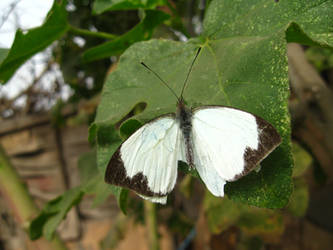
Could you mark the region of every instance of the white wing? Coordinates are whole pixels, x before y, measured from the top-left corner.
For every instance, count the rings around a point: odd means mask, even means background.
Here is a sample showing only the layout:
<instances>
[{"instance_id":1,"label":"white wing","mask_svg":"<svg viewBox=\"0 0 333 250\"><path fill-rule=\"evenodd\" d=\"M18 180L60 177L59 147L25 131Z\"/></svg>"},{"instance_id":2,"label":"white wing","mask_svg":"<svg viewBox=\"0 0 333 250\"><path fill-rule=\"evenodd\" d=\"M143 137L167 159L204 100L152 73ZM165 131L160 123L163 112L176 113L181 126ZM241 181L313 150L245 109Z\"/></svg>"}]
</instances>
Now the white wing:
<instances>
[{"instance_id":1,"label":"white wing","mask_svg":"<svg viewBox=\"0 0 333 250\"><path fill-rule=\"evenodd\" d=\"M217 196L223 196L224 192L224 185L226 181L232 181L237 179L251 171L255 166L280 144L281 140L274 127L264 120L252 114L239 110L231 108L215 106L201 107L194 111L192 122L192 130L194 153L194 164L201 177L210 191Z\"/></svg>"},{"instance_id":2,"label":"white wing","mask_svg":"<svg viewBox=\"0 0 333 250\"><path fill-rule=\"evenodd\" d=\"M144 125L132 135L123 143L112 157L109 163L106 171L105 180L108 183L129 188L137 192L145 198L154 202L165 203L167 194L171 192L176 182L177 174L178 159L180 156L180 146L181 132L178 124L173 116L169 115L165 115L149 122Z\"/></svg>"}]
</instances>

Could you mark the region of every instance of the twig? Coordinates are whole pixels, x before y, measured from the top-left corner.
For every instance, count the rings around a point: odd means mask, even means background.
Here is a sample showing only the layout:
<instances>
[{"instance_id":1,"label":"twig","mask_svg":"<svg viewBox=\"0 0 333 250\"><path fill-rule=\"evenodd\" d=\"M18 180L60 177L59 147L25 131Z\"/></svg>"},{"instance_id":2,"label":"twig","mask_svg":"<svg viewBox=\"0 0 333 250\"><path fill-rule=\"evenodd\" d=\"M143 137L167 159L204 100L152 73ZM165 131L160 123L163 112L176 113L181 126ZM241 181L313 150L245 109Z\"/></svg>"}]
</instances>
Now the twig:
<instances>
[{"instance_id":1,"label":"twig","mask_svg":"<svg viewBox=\"0 0 333 250\"><path fill-rule=\"evenodd\" d=\"M114 39L118 37L118 36L113 34L102 32L94 32L89 30L77 28L72 26L71 25L69 31L73 33L74 34L78 35L94 37L98 37L106 39Z\"/></svg>"},{"instance_id":2,"label":"twig","mask_svg":"<svg viewBox=\"0 0 333 250\"><path fill-rule=\"evenodd\" d=\"M33 89L35 88L35 87L45 75L49 72L51 68L54 63L54 60L49 60L46 65L46 66L42 72L37 76L35 78L31 84L26 89L22 91L12 98L11 99L7 99L4 97L0 98L1 103L0 104L0 113L1 113L8 109L14 109L13 105L17 99L18 100L21 97L25 95L36 95L37 91ZM28 113L29 110L31 110L31 105L25 105L23 113Z\"/></svg>"},{"instance_id":3,"label":"twig","mask_svg":"<svg viewBox=\"0 0 333 250\"><path fill-rule=\"evenodd\" d=\"M152 250L158 250L160 249L159 245L158 236L157 224L156 211L156 205L153 203L149 201L145 200L144 202L145 214L145 220L147 228L149 245L149 249Z\"/></svg>"},{"instance_id":4,"label":"twig","mask_svg":"<svg viewBox=\"0 0 333 250\"><path fill-rule=\"evenodd\" d=\"M7 13L3 16L0 24L0 29L1 29L4 23L5 23L9 16L13 11L19 2L19 0L16 0L16 1L10 4L10 8Z\"/></svg>"}]
</instances>

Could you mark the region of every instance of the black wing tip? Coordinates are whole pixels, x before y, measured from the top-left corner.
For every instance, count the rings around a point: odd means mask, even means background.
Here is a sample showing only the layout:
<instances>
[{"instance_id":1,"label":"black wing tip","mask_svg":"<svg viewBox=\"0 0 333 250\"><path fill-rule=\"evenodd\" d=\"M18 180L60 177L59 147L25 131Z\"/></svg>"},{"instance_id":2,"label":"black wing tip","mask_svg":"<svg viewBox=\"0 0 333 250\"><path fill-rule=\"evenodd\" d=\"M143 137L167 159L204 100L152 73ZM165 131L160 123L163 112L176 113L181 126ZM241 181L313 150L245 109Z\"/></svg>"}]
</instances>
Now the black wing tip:
<instances>
[{"instance_id":1,"label":"black wing tip","mask_svg":"<svg viewBox=\"0 0 333 250\"><path fill-rule=\"evenodd\" d=\"M111 158L108 164L105 172L104 181L109 184L113 184L116 185L116 184L115 180L119 177L121 177L118 175L122 175L122 169L124 169L124 164L121 158L120 153L120 146L114 153Z\"/></svg>"},{"instance_id":2,"label":"black wing tip","mask_svg":"<svg viewBox=\"0 0 333 250\"><path fill-rule=\"evenodd\" d=\"M231 181L235 181L246 175L252 171L262 161L282 143L282 139L275 127L268 122L262 118L256 116L256 120L258 127L259 132L260 130L259 139L259 145L257 150L247 147L244 153L244 160L245 164L244 169L241 173L235 176Z\"/></svg>"},{"instance_id":3,"label":"black wing tip","mask_svg":"<svg viewBox=\"0 0 333 250\"><path fill-rule=\"evenodd\" d=\"M105 171L104 181L109 184L118 186L130 189L136 192L141 195L149 197L163 197L168 195L167 193L163 193L159 192L158 193L154 192L149 188L148 184L148 180L146 176L141 172L136 173L131 179L128 175L121 156L120 146L112 156Z\"/></svg>"}]
</instances>

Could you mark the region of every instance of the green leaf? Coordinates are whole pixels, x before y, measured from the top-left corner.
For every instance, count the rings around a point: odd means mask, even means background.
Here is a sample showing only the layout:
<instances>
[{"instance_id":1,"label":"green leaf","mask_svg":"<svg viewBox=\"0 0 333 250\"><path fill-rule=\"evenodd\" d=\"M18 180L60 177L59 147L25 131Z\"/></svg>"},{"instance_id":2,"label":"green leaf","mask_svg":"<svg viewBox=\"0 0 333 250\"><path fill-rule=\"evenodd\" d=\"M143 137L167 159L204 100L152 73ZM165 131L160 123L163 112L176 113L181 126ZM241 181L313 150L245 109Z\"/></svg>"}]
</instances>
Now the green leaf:
<instances>
[{"instance_id":1,"label":"green leaf","mask_svg":"<svg viewBox=\"0 0 333 250\"><path fill-rule=\"evenodd\" d=\"M8 81L19 67L27 60L35 54L43 50L50 45L56 40L60 38L66 31L68 27L67 18L67 13L65 9L66 1L61 1L63 2L59 3L55 0L53 6L49 12L47 17L43 25L37 28L31 29L26 33L20 30L17 30L14 42L6 58L2 62L0 66L0 82L4 83Z\"/></svg>"},{"instance_id":2,"label":"green leaf","mask_svg":"<svg viewBox=\"0 0 333 250\"><path fill-rule=\"evenodd\" d=\"M276 211L266 209L258 208L247 208L249 209L244 209L242 214L237 222L237 226L244 232L245 232L249 235L255 235L264 237L269 235L276 236L281 236L284 230L284 222L283 215Z\"/></svg>"},{"instance_id":3,"label":"green leaf","mask_svg":"<svg viewBox=\"0 0 333 250\"><path fill-rule=\"evenodd\" d=\"M321 72L325 70L331 70L329 69L333 68L333 50L329 48L311 47L306 50L306 57L316 68L319 72Z\"/></svg>"},{"instance_id":4,"label":"green leaf","mask_svg":"<svg viewBox=\"0 0 333 250\"><path fill-rule=\"evenodd\" d=\"M183 172L197 178L200 178L198 173L197 170L192 168L188 166L185 162L179 161L178 164L178 169Z\"/></svg>"},{"instance_id":5,"label":"green leaf","mask_svg":"<svg viewBox=\"0 0 333 250\"><path fill-rule=\"evenodd\" d=\"M297 178L295 179L294 180L294 190L291 196L287 209L295 216L300 217L305 216L308 207L309 201L309 194L308 185L305 180L305 179L301 178Z\"/></svg>"},{"instance_id":6,"label":"green leaf","mask_svg":"<svg viewBox=\"0 0 333 250\"><path fill-rule=\"evenodd\" d=\"M203 105L224 105L238 108L258 115L273 124L282 137L282 144L261 163L262 168L259 173L254 172L236 182L226 184L225 192L231 199L260 207L279 208L286 205L292 190L291 178L293 162L291 154L290 131L290 119L287 106L289 93L288 74L288 67L286 53L286 32L293 22L301 27L309 38L319 44L331 44L330 26L318 27L324 23L330 23L331 17L319 15L314 20L314 13L327 13L326 8L331 6L333 2L323 1L281 1L277 3L273 1L246 0L232 1L214 0L205 15L203 36L186 43L161 40L154 40L133 44L121 57L117 68L106 80L96 118L97 136L103 143L98 142L98 168L105 170L110 158L122 141L118 132L119 122L123 121L120 127L127 125L122 119L139 103L146 103L146 109L130 118L143 124L161 114L175 112L177 99L156 78L140 65L141 60L150 66L163 78L176 93L180 93L188 69L199 45L203 48L194 66L184 97L191 108ZM313 20L313 25L305 20Z\"/></svg>"},{"instance_id":7,"label":"green leaf","mask_svg":"<svg viewBox=\"0 0 333 250\"><path fill-rule=\"evenodd\" d=\"M65 192L65 193L50 201L46 204L41 212L31 223L29 227L29 235L32 240L35 240L39 238L43 235L48 239L52 238L54 233L61 221L65 218L67 214L73 206L77 205L85 194L91 194L96 195L92 206L95 207L103 203L109 195L113 194L116 198L120 207L124 214L126 214L127 206L127 197L128 191L119 187L109 185L104 182L104 177L100 171L98 171L96 164L96 152L92 151L85 154L80 157L78 165L80 175L81 185Z\"/></svg>"},{"instance_id":8,"label":"green leaf","mask_svg":"<svg viewBox=\"0 0 333 250\"><path fill-rule=\"evenodd\" d=\"M104 178L104 172L98 171L96 161L97 161L96 156L96 152L92 151L85 154L80 157L78 165L79 165L80 176L81 184L81 190L86 194L94 194L95 198L93 203L93 207L96 207L103 203L111 194L115 196L118 202L118 204L124 214L126 214L127 206L127 190L119 187L109 185L109 184L105 183Z\"/></svg>"},{"instance_id":9,"label":"green leaf","mask_svg":"<svg viewBox=\"0 0 333 250\"><path fill-rule=\"evenodd\" d=\"M207 191L205 196L203 208L207 219L207 224L211 232L215 234L219 234L232 226L238 226L241 230L249 235L255 236L266 235L279 235L283 232L284 226L282 214L276 211L260 208L253 207L233 202L233 201L227 198L222 199L214 196Z\"/></svg>"},{"instance_id":10,"label":"green leaf","mask_svg":"<svg viewBox=\"0 0 333 250\"><path fill-rule=\"evenodd\" d=\"M104 173L111 157L109 156L114 153L122 141L114 126L111 124L107 124L99 123L97 127L97 166L101 172L102 173Z\"/></svg>"},{"instance_id":11,"label":"green leaf","mask_svg":"<svg viewBox=\"0 0 333 250\"><path fill-rule=\"evenodd\" d=\"M290 180L292 161L290 153L290 138L289 117L287 108L288 86L287 63L285 56L285 42L280 33L273 37L263 38L241 38L214 40L206 40L202 45L202 51L195 65L184 96L190 107L212 104L236 107L256 114L271 122L279 131L283 139L282 145L276 150L262 164L263 168L258 174L254 173L249 176L227 186L226 191L231 198L259 206L272 207L280 207L286 205L291 189L291 180ZM138 63L143 61L148 65L153 65L153 69L161 75L177 93L179 93L187 70L194 56L198 46L193 43L182 43L167 41L152 40L144 43L137 43L125 52L120 60L117 70L110 75L106 82L101 102L99 106L95 123L99 127L99 123L117 124L137 103L146 102L147 106L143 112L131 118L143 123L159 115L175 111L177 100L157 79ZM109 145L113 144L113 149L98 151L99 167L105 168L112 154L121 141L110 140ZM110 126L108 133L113 133ZM269 60L274 64L266 64Z\"/></svg>"},{"instance_id":12,"label":"green leaf","mask_svg":"<svg viewBox=\"0 0 333 250\"><path fill-rule=\"evenodd\" d=\"M7 56L9 52L9 49L1 48L0 49L0 65L2 62Z\"/></svg>"},{"instance_id":13,"label":"green leaf","mask_svg":"<svg viewBox=\"0 0 333 250\"><path fill-rule=\"evenodd\" d=\"M104 176L98 171L97 170L97 174L85 185L81 187L83 192L86 194L91 194L95 195L95 198L93 202L92 207L96 207L100 205L105 202L105 201L111 194L115 196L117 200L119 206L124 214L126 214L127 210L127 195L128 191L125 189L107 184L104 180Z\"/></svg>"},{"instance_id":14,"label":"green leaf","mask_svg":"<svg viewBox=\"0 0 333 250\"><path fill-rule=\"evenodd\" d=\"M111 41L105 43L101 45L95 47L88 50L82 55L82 59L86 62L99 59L121 54L124 50L134 43L143 40L147 40L151 38L154 29L159 25L169 18L169 15L163 12L155 10L147 10L145 16L142 21L138 24L132 29L123 35Z\"/></svg>"},{"instance_id":15,"label":"green leaf","mask_svg":"<svg viewBox=\"0 0 333 250\"><path fill-rule=\"evenodd\" d=\"M301 176L307 171L309 167L312 162L312 158L310 154L297 143L295 142L293 142L292 147L292 152L294 160L294 166L293 173L293 177L297 177Z\"/></svg>"},{"instance_id":16,"label":"green leaf","mask_svg":"<svg viewBox=\"0 0 333 250\"><path fill-rule=\"evenodd\" d=\"M166 4L166 0L95 0L94 3L93 8L93 12L97 14L100 14L106 11L122 10L139 9L139 8L144 9L154 9L158 6L164 5Z\"/></svg>"},{"instance_id":17,"label":"green leaf","mask_svg":"<svg viewBox=\"0 0 333 250\"><path fill-rule=\"evenodd\" d=\"M51 240L57 227L64 218L71 208L80 202L83 195L83 193L79 187L66 191L63 195L62 195L52 200L46 204L42 211L31 223L29 229L29 235L32 240L37 239L43 235L47 238L45 239Z\"/></svg>"},{"instance_id":18,"label":"green leaf","mask_svg":"<svg viewBox=\"0 0 333 250\"><path fill-rule=\"evenodd\" d=\"M231 226L236 224L240 217L244 208L240 205L226 198L222 199L214 196L207 191L205 195L203 206L207 220L208 227L212 233L217 234L221 233L227 229Z\"/></svg>"},{"instance_id":19,"label":"green leaf","mask_svg":"<svg viewBox=\"0 0 333 250\"><path fill-rule=\"evenodd\" d=\"M91 179L98 175L96 160L96 151L91 151L81 155L78 161L78 166L80 177L80 181L81 185L87 185L87 183L91 181Z\"/></svg>"},{"instance_id":20,"label":"green leaf","mask_svg":"<svg viewBox=\"0 0 333 250\"><path fill-rule=\"evenodd\" d=\"M333 17L332 13L333 7L333 1L327 0L310 0L306 1L300 0L286 0L277 2L269 0L265 1L253 0L242 0L238 1L224 0L216 0L211 2L206 14L204 22L204 34L212 39L216 39L240 36L244 37L251 36L271 36L277 33L286 31L290 25L291 27L286 34L286 38L288 42L295 42L307 44L311 44L316 43L325 46L333 46L333 40L332 32L333 28Z\"/></svg>"}]
</instances>

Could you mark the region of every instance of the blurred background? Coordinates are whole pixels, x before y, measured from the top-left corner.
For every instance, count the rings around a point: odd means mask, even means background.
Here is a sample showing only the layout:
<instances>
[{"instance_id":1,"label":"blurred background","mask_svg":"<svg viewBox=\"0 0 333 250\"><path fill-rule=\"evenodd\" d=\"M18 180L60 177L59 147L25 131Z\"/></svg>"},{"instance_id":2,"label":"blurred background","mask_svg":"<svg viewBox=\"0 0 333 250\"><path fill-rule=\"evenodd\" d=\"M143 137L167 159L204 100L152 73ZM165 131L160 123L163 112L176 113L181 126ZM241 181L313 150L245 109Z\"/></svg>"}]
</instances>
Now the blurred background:
<instances>
[{"instance_id":1,"label":"blurred background","mask_svg":"<svg viewBox=\"0 0 333 250\"><path fill-rule=\"evenodd\" d=\"M329 48L311 47L290 43L288 49L290 88L289 108L291 116L293 151L295 166L293 172L294 191L287 206L283 209L271 210L252 207L233 202L227 198L217 199L205 191L202 184L189 176L182 175L172 196L173 206L157 206L148 211L149 207L131 193L126 216L119 209L117 201L113 196L103 197L97 204L94 195L85 195L79 204L71 209L57 231L60 238L69 249L159 249L152 245L151 228L144 219L146 214L152 211L157 213L158 244L160 249L305 249L312 250L333 249L333 91L333 51ZM118 56L82 64L79 57L82 52L101 43L104 38L82 34L78 32L69 32L42 52L29 59L15 74L6 85L0 85L0 141L11 162L26 185L38 208L42 208L44 204L90 178L95 166L95 153L88 139L88 127L94 119L105 77L114 70ZM53 2L49 0L32 1L2 0L0 4L0 48L11 48L16 29L26 30L41 25ZM73 0L66 6L69 21L73 26L92 31L105 31L117 35L123 34L135 26L140 20L138 11L110 11L97 15L92 15L92 0ZM162 24L154 30L153 37L185 41L201 32L204 9L208 1L192 0L168 1L178 15L172 20L174 29ZM7 201L5 193L0 191L0 249L41 249L38 243L30 241L23 226L18 223L14 209Z\"/></svg>"}]
</instances>

